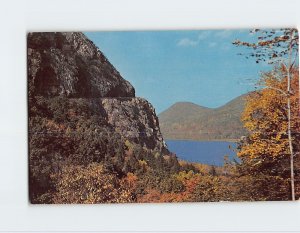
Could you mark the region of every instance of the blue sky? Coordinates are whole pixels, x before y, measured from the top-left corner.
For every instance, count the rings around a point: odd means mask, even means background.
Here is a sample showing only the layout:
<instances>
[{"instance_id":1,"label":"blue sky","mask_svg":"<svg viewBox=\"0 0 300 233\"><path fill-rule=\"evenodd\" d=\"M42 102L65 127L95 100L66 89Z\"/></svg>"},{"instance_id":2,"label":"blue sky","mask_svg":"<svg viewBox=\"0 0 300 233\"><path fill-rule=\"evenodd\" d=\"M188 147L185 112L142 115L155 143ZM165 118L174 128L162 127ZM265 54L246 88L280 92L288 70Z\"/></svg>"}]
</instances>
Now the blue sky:
<instances>
[{"instance_id":1,"label":"blue sky","mask_svg":"<svg viewBox=\"0 0 300 233\"><path fill-rule=\"evenodd\" d=\"M143 97L152 103L158 114L177 102L188 101L199 105L213 108L221 106L239 95L246 93L254 89L254 82L258 79L260 71L271 69L267 65L261 64L256 64L254 60L248 60L243 56L236 55L239 53L247 52L245 48L238 48L231 44L236 39L247 41L253 41L253 37L248 30L197 30L192 31L138 31L116 32L86 32L85 35L94 42L121 74L126 79L135 87L136 92L136 96Z\"/></svg>"}]
</instances>

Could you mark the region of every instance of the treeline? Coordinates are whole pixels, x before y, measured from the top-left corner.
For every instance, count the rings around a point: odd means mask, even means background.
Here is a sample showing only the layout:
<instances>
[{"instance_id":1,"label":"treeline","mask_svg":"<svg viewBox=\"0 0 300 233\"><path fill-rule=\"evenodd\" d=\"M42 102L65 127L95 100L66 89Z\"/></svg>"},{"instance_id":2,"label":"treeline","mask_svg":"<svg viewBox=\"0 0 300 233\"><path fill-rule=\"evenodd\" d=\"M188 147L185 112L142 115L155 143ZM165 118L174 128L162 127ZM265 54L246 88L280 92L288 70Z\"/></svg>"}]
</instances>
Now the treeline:
<instances>
[{"instance_id":1,"label":"treeline","mask_svg":"<svg viewBox=\"0 0 300 233\"><path fill-rule=\"evenodd\" d=\"M137 144L123 138L108 125L97 113L97 103L91 102L85 99L72 99L61 97L48 98L40 96L30 97L29 122L29 171L30 199L32 203L113 203L136 202L169 202L237 200L237 191L233 192L232 170L229 165L225 168L216 167L198 164L192 164L178 160L174 154L163 154L159 152L146 149Z\"/></svg>"},{"instance_id":2,"label":"treeline","mask_svg":"<svg viewBox=\"0 0 300 233\"><path fill-rule=\"evenodd\" d=\"M165 155L160 152L146 149L121 137L98 113L97 103L86 99L71 99L63 97L48 98L40 96L29 96L29 171L30 199L32 203L87 203L110 202L136 202L137 198L147 193L148 189L156 189L162 192L170 192L182 190L182 184L172 175L182 171L199 171L191 164L180 165L175 155ZM132 183L137 181L137 185Z\"/></svg>"},{"instance_id":3,"label":"treeline","mask_svg":"<svg viewBox=\"0 0 300 233\"><path fill-rule=\"evenodd\" d=\"M30 199L32 203L113 203L136 202L182 202L286 200L291 200L290 175L290 157L287 130L286 99L277 89L283 90L286 85L286 71L280 67L263 75L260 82L266 87L252 93L247 97L245 110L242 119L250 134L240 142L237 153L242 163L233 162L226 159L224 167L217 167L199 164L192 164L178 160L176 156L146 149L121 137L97 112L97 103L86 99L70 99L62 97L47 98L40 96L29 96L30 105L29 114L29 155ZM293 69L291 98L293 141L293 146L295 154L295 176L296 198L300 197L300 188L299 178L300 174L299 145L300 140L299 101L298 69Z\"/></svg>"},{"instance_id":4,"label":"treeline","mask_svg":"<svg viewBox=\"0 0 300 233\"><path fill-rule=\"evenodd\" d=\"M246 58L253 57L257 63L267 61L277 65L269 72L263 73L258 83L259 88L247 96L245 109L241 119L248 132L241 140L237 149L237 154L241 161L240 163L229 161L226 157L224 166L218 167L199 164L192 164L178 160L175 154L150 150L123 137L110 125L101 112L102 110L96 99L89 98L43 97L36 92L32 81L28 84L29 97L29 195L31 203L113 203L150 202L253 201L290 200L300 198L300 121L298 51L298 33L296 29L262 30L255 29L254 33L260 33L255 44L236 40L233 44L254 49ZM218 128L235 127L233 121L238 122L235 118L229 122L226 113Z\"/></svg>"}]
</instances>

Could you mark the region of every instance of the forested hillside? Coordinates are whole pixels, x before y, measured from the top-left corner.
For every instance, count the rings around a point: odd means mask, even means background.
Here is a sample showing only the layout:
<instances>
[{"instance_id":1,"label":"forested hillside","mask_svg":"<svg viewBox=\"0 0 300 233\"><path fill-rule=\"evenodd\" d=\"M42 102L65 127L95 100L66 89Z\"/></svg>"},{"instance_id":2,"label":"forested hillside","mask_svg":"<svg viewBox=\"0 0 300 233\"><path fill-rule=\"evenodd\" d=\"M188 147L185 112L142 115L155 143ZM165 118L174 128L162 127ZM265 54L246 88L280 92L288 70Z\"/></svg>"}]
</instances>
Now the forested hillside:
<instances>
[{"instance_id":1,"label":"forested hillside","mask_svg":"<svg viewBox=\"0 0 300 233\"><path fill-rule=\"evenodd\" d=\"M167 185L169 191L176 187L167 182L176 182L170 175L186 168L180 166L175 155L169 154L162 137L155 111L151 104L144 99L135 97L135 90L128 81L124 80L118 72L92 42L81 33L29 33L28 38L29 135L29 173L30 199L32 203L87 203L110 202L129 202L136 201L137 195L142 195L149 186L147 182L154 182L153 185ZM138 193L129 192L129 184L126 180L137 176L132 173L140 174L140 184ZM88 191L91 185L97 185L92 189L97 189L96 193ZM153 180L159 177L163 183L156 184ZM141 182L144 178L149 181Z\"/></svg>"},{"instance_id":2,"label":"forested hillside","mask_svg":"<svg viewBox=\"0 0 300 233\"><path fill-rule=\"evenodd\" d=\"M159 115L161 130L166 139L204 140L225 140L238 139L247 133L241 121L241 117L245 104L245 100L246 94L238 97L221 107L213 109L200 106L192 103L184 102L176 103Z\"/></svg>"}]
</instances>

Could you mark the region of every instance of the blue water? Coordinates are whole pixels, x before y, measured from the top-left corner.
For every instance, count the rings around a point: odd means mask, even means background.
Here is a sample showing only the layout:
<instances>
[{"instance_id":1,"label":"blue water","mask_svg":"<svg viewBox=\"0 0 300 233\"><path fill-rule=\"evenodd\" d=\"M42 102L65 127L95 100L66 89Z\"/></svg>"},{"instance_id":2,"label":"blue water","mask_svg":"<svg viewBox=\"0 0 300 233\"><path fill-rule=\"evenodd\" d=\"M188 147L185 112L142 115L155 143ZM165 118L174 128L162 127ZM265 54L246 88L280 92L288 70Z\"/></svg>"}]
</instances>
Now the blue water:
<instances>
[{"instance_id":1,"label":"blue water","mask_svg":"<svg viewBox=\"0 0 300 233\"><path fill-rule=\"evenodd\" d=\"M217 141L197 141L175 140L166 140L167 145L169 150L177 155L178 158L184 160L191 162L197 162L205 164L220 166L224 165L224 156L227 154L230 160L236 159L238 161L235 150L237 146L237 144L233 142Z\"/></svg>"}]
</instances>

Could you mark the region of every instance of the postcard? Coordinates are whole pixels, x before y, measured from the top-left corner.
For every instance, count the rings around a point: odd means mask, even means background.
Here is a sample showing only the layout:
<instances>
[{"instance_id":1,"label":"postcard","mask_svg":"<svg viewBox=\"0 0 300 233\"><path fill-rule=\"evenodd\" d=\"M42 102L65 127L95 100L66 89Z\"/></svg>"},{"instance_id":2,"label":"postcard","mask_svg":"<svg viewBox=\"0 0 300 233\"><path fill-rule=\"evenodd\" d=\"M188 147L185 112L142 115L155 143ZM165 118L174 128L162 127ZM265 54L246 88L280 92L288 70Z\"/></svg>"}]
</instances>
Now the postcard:
<instances>
[{"instance_id":1,"label":"postcard","mask_svg":"<svg viewBox=\"0 0 300 233\"><path fill-rule=\"evenodd\" d=\"M73 204L194 202L281 201L298 200L300 196L300 134L298 30L293 28L276 29L127 31L71 32L29 32L27 37L29 169L29 196L31 204Z\"/></svg>"}]
</instances>

